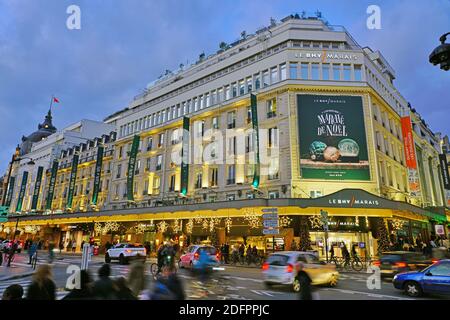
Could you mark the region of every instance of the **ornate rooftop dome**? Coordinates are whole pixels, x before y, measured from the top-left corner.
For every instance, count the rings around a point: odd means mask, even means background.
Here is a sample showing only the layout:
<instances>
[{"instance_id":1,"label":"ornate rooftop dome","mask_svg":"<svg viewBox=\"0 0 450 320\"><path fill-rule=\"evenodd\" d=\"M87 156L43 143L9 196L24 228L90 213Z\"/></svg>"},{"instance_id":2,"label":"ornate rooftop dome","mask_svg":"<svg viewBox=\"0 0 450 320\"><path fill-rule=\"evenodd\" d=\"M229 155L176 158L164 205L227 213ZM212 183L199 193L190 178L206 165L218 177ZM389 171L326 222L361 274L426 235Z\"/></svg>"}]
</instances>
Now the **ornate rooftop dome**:
<instances>
[{"instance_id":1,"label":"ornate rooftop dome","mask_svg":"<svg viewBox=\"0 0 450 320\"><path fill-rule=\"evenodd\" d=\"M52 117L50 109L45 118L43 123L38 125L38 130L34 132L27 137L23 136L22 138L22 142L20 146L20 156L24 155L30 152L33 144L40 141L49 136L58 130L53 126L52 121Z\"/></svg>"}]
</instances>

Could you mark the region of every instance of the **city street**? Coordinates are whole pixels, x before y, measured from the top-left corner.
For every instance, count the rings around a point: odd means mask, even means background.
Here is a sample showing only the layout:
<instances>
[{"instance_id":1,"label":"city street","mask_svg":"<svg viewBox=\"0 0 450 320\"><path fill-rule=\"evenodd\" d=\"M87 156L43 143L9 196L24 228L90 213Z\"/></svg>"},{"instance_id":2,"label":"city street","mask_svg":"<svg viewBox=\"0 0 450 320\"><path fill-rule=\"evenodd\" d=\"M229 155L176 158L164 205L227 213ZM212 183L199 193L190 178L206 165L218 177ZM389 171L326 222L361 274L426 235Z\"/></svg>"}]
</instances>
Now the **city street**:
<instances>
[{"instance_id":1,"label":"city street","mask_svg":"<svg viewBox=\"0 0 450 320\"><path fill-rule=\"evenodd\" d=\"M269 289L264 286L260 269L255 267L225 266L224 271L217 271L230 278L230 285L226 287L225 294L215 294L213 289L207 299L236 300L298 300L298 295L283 287L273 287ZM398 290L394 289L391 283L382 281L380 289L371 290L366 287L367 279L369 275L363 272L359 273L341 273L341 280L335 288L321 287L315 288L314 299L321 300L407 300L411 299ZM0 296L9 285L17 283L26 288L31 282L31 268L27 263L29 258L24 254L18 254L10 269L4 265L0 267ZM81 265L81 255L57 255L53 265L53 275L58 289L56 298L61 299L67 294L65 287L68 276L67 269L69 265ZM196 281L188 270L181 269L178 273L184 283L187 299L191 300L206 299L200 295L196 285ZM119 265L116 261L111 264L113 277L127 277L131 265ZM89 266L89 270L94 279L97 279L97 271L103 262L103 256L94 257ZM153 261L146 261L147 289L152 289L153 281L150 272L150 265ZM425 297L419 299L443 299L440 297ZM28 275L20 278L8 279L12 276ZM47 254L41 253L40 258L45 260ZM40 264L46 261L39 261Z\"/></svg>"}]
</instances>

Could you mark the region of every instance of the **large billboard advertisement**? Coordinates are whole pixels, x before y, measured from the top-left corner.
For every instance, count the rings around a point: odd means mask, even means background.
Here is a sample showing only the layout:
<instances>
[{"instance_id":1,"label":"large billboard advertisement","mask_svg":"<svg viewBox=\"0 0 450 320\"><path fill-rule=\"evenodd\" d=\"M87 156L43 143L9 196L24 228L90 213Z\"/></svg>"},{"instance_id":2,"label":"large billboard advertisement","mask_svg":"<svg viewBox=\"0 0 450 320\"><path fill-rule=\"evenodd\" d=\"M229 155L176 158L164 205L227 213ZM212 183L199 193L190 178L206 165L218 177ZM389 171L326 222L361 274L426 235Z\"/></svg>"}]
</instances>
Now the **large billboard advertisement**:
<instances>
[{"instance_id":1,"label":"large billboard advertisement","mask_svg":"<svg viewBox=\"0 0 450 320\"><path fill-rule=\"evenodd\" d=\"M401 124L403 141L404 145L406 165L408 169L408 179L409 189L411 196L420 197L420 187L419 174L417 168L417 162L414 143L411 120L409 116L401 117Z\"/></svg>"},{"instance_id":2,"label":"large billboard advertisement","mask_svg":"<svg viewBox=\"0 0 450 320\"><path fill-rule=\"evenodd\" d=\"M345 180L370 180L370 172L363 110L362 97L352 96L305 95L297 95L298 111L298 121L300 148L300 168L302 177L306 179Z\"/></svg>"}]
</instances>

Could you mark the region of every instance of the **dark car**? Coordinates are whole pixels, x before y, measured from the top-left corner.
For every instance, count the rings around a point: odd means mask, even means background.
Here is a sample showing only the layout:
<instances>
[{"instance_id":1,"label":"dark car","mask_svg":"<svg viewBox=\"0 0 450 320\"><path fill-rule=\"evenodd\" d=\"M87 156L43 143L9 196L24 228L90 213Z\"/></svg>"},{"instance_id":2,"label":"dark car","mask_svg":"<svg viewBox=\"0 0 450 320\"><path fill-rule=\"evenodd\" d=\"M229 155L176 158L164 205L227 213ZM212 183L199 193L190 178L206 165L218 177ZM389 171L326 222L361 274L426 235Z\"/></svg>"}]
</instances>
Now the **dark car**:
<instances>
[{"instance_id":1,"label":"dark car","mask_svg":"<svg viewBox=\"0 0 450 320\"><path fill-rule=\"evenodd\" d=\"M450 260L441 260L420 271L402 273L395 276L394 275L393 284L396 289L404 290L406 294L412 297L417 297L423 294L429 294L450 295Z\"/></svg>"},{"instance_id":2,"label":"dark car","mask_svg":"<svg viewBox=\"0 0 450 320\"><path fill-rule=\"evenodd\" d=\"M404 272L421 270L427 267L433 263L432 259L426 257L422 254L417 252L401 251L396 251L392 252L384 252L381 256L379 260L374 263L374 265L380 267L381 279L392 278L397 274Z\"/></svg>"}]
</instances>

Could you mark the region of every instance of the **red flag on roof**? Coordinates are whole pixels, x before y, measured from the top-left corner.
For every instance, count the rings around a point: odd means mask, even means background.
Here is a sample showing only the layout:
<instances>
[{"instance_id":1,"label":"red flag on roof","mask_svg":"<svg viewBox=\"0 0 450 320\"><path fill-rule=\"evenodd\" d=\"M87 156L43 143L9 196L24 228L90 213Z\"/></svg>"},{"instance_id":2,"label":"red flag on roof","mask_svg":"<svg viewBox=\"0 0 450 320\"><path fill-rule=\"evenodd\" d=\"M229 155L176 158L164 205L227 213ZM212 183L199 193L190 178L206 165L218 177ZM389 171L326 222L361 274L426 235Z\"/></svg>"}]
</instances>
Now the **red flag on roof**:
<instances>
[{"instance_id":1,"label":"red flag on roof","mask_svg":"<svg viewBox=\"0 0 450 320\"><path fill-rule=\"evenodd\" d=\"M55 97L53 97L53 102L59 103L60 101Z\"/></svg>"}]
</instances>

